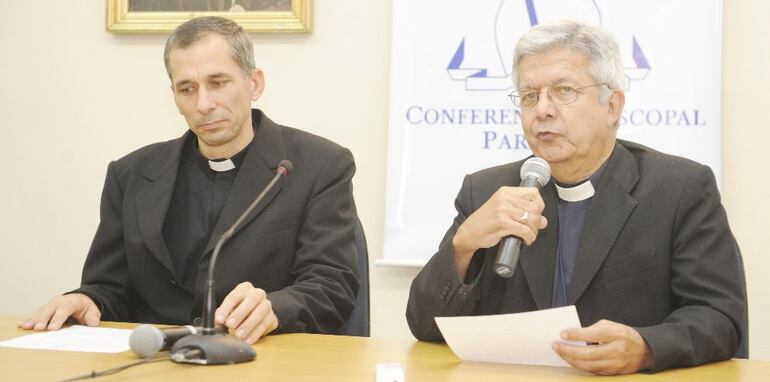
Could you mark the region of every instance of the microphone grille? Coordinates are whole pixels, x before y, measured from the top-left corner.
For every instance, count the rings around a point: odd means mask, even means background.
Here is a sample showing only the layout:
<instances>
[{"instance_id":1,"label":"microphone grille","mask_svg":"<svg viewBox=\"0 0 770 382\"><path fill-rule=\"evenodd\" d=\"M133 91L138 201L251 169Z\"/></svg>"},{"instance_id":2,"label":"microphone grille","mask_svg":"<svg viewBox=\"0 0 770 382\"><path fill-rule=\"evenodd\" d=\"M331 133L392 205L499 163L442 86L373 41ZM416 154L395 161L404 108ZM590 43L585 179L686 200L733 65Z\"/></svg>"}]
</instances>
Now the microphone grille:
<instances>
[{"instance_id":1,"label":"microphone grille","mask_svg":"<svg viewBox=\"0 0 770 382\"><path fill-rule=\"evenodd\" d=\"M290 161L286 159L279 161L277 168L278 166L278 168L282 167L286 169L286 175L287 175L293 171L293 163Z\"/></svg>"},{"instance_id":2,"label":"microphone grille","mask_svg":"<svg viewBox=\"0 0 770 382\"><path fill-rule=\"evenodd\" d=\"M537 157L531 157L524 162L519 173L522 180L528 177L532 177L536 178L541 187L548 183L550 179L551 171L549 164L541 158Z\"/></svg>"},{"instance_id":3,"label":"microphone grille","mask_svg":"<svg viewBox=\"0 0 770 382\"><path fill-rule=\"evenodd\" d=\"M130 348L134 354L141 358L146 358L151 357L158 353L162 348L164 343L164 335L159 329L151 325L143 324L134 329L130 335L129 340Z\"/></svg>"}]
</instances>

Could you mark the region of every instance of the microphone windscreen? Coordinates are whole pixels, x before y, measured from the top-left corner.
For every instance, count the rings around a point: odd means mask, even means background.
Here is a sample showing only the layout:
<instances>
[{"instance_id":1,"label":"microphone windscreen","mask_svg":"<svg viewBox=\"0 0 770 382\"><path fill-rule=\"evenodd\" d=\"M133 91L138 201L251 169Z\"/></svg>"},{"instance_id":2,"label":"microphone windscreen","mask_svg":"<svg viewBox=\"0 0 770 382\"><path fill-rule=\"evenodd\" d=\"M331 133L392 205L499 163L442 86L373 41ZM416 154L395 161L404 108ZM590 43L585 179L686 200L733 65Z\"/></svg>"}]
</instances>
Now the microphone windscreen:
<instances>
[{"instance_id":1,"label":"microphone windscreen","mask_svg":"<svg viewBox=\"0 0 770 382\"><path fill-rule=\"evenodd\" d=\"M528 177L532 177L536 178L541 187L549 182L551 174L551 170L549 164L541 158L537 157L532 157L525 161L522 166L520 172L520 176L522 180L526 179Z\"/></svg>"},{"instance_id":2,"label":"microphone windscreen","mask_svg":"<svg viewBox=\"0 0 770 382\"><path fill-rule=\"evenodd\" d=\"M164 343L164 336L161 330L151 325L143 324L133 330L129 338L129 342L130 348L135 355L142 358L146 358L151 357L158 353L162 348Z\"/></svg>"},{"instance_id":3,"label":"microphone windscreen","mask_svg":"<svg viewBox=\"0 0 770 382\"><path fill-rule=\"evenodd\" d=\"M290 161L286 159L283 159L285 160L281 160L278 164L278 167L283 167L285 168L287 173L285 174L287 175L293 171L293 163Z\"/></svg>"}]
</instances>

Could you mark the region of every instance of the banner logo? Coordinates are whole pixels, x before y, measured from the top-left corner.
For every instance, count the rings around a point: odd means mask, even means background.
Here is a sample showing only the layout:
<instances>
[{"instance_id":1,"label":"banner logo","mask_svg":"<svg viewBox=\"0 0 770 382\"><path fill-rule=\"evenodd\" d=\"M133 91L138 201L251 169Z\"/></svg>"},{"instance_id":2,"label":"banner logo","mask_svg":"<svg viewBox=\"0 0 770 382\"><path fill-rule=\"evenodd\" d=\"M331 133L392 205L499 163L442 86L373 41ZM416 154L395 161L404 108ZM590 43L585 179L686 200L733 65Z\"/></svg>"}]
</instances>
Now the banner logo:
<instances>
[{"instance_id":1,"label":"banner logo","mask_svg":"<svg viewBox=\"0 0 770 382\"><path fill-rule=\"evenodd\" d=\"M573 18L599 26L603 25L602 15L595 0L557 0L543 1L527 0L523 2L516 0L501 0L494 8L478 10L489 15L493 28L486 30L472 30L460 41L449 62L446 69L451 80L463 82L467 91L510 91L513 87L511 68L513 49L518 38L533 26L538 25L541 19ZM625 67L628 90L632 81L644 80L650 72L651 67L636 37L632 35L624 40L631 44L631 61L633 66Z\"/></svg>"}]
</instances>

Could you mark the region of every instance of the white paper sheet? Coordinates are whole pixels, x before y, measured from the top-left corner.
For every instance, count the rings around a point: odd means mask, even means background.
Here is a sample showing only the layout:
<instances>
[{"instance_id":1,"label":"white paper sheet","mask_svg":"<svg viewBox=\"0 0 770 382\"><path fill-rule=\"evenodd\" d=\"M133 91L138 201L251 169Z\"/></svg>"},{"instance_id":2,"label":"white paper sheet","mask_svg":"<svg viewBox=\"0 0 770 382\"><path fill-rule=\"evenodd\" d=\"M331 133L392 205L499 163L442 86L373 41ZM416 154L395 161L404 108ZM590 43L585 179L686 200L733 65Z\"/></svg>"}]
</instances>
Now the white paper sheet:
<instances>
[{"instance_id":1,"label":"white paper sheet","mask_svg":"<svg viewBox=\"0 0 770 382\"><path fill-rule=\"evenodd\" d=\"M561 341L560 334L564 329L581 327L575 306L557 308L523 313L481 316L447 317L435 317L436 322L447 343L453 352L464 361L470 361L567 367L570 366L551 349L554 342ZM568 342L577 345L586 345L582 342Z\"/></svg>"},{"instance_id":2,"label":"white paper sheet","mask_svg":"<svg viewBox=\"0 0 770 382\"><path fill-rule=\"evenodd\" d=\"M129 337L132 330L124 329L116 329L75 325L67 328L56 331L35 333L14 338L10 340L0 342L0 347L9 347L31 349L87 352L110 353L116 353L129 350Z\"/></svg>"},{"instance_id":3,"label":"white paper sheet","mask_svg":"<svg viewBox=\"0 0 770 382\"><path fill-rule=\"evenodd\" d=\"M399 363L376 363L376 375L375 382L404 382L404 373L402 365Z\"/></svg>"}]
</instances>

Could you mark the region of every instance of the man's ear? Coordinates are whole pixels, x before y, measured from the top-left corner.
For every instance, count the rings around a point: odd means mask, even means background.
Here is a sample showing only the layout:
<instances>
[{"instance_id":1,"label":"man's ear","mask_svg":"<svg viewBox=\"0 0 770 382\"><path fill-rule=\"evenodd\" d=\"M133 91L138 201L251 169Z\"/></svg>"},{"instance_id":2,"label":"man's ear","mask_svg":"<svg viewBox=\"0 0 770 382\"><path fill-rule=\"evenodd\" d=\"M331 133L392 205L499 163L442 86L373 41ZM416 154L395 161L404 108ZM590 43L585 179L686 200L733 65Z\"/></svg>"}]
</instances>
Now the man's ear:
<instances>
[{"instance_id":1,"label":"man's ear","mask_svg":"<svg viewBox=\"0 0 770 382\"><path fill-rule=\"evenodd\" d=\"M612 90L612 92L608 99L608 126L615 126L621 116L624 107L625 101L625 95L623 90L615 89L617 90Z\"/></svg>"},{"instance_id":2,"label":"man's ear","mask_svg":"<svg viewBox=\"0 0 770 382\"><path fill-rule=\"evenodd\" d=\"M264 73L261 69L257 68L252 71L252 72L249 78L251 85L251 101L257 101L261 96L264 91L265 85Z\"/></svg>"}]
</instances>

